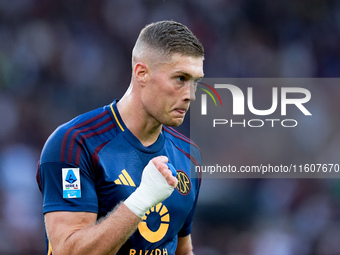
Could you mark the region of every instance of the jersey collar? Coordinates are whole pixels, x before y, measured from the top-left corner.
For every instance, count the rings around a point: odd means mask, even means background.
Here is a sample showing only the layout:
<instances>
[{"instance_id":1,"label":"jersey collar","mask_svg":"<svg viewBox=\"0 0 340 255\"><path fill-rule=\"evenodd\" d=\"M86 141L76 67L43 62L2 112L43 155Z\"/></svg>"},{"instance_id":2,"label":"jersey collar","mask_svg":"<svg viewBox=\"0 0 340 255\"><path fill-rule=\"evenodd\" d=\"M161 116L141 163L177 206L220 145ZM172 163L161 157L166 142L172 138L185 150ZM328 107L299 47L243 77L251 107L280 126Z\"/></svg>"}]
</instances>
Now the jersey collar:
<instances>
[{"instance_id":1,"label":"jersey collar","mask_svg":"<svg viewBox=\"0 0 340 255\"><path fill-rule=\"evenodd\" d=\"M120 131L127 141L136 148L141 151L148 153L155 153L159 151L163 148L164 144L164 136L162 132L160 134L156 142L151 145L146 147L140 142L138 138L134 136L132 132L125 126L125 124L122 119L117 108L116 104L119 100L115 100L110 106L111 111L115 121Z\"/></svg>"}]
</instances>

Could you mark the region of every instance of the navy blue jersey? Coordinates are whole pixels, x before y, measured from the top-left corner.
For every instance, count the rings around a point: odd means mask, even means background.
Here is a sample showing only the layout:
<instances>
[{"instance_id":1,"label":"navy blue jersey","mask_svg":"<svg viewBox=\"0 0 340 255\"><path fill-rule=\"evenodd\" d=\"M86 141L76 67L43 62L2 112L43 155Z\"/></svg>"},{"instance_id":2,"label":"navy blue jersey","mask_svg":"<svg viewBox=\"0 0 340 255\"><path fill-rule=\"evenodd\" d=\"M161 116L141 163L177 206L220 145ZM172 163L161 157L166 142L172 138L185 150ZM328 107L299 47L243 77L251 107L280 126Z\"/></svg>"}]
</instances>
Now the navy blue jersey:
<instances>
[{"instance_id":1,"label":"navy blue jersey","mask_svg":"<svg viewBox=\"0 0 340 255\"><path fill-rule=\"evenodd\" d=\"M136 231L121 248L117 254L153 254L174 254L177 246L177 236L184 237L191 233L192 220L197 201L200 184L200 179L189 170L201 162L199 150L190 140L169 127L163 126L161 134L155 143L146 147L130 132L123 122L117 110L116 101L111 104L79 116L58 128L48 139L42 152L37 175L38 183L43 195L43 213L55 211L76 211L97 213L99 219L107 214L119 203L127 198L140 184L143 169L152 158L161 155L166 155L177 171L178 185L170 197L149 210L143 218Z\"/></svg>"}]
</instances>

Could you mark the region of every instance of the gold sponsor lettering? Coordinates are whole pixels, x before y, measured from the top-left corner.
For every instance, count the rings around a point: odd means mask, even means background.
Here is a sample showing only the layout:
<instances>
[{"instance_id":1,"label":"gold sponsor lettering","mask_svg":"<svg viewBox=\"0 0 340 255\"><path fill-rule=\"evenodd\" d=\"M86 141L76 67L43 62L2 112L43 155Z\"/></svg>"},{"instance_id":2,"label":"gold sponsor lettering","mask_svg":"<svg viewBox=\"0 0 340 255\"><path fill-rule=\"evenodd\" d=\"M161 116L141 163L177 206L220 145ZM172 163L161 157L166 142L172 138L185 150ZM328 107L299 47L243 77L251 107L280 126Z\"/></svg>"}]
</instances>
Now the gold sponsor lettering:
<instances>
[{"instance_id":1,"label":"gold sponsor lettering","mask_svg":"<svg viewBox=\"0 0 340 255\"><path fill-rule=\"evenodd\" d=\"M168 253L167 248L163 248L163 250L162 250L158 248L154 250L149 251L151 250L140 250L139 249L138 254L137 254L137 250L133 249L130 249L129 255L136 255L136 254L139 255L168 255Z\"/></svg>"}]
</instances>

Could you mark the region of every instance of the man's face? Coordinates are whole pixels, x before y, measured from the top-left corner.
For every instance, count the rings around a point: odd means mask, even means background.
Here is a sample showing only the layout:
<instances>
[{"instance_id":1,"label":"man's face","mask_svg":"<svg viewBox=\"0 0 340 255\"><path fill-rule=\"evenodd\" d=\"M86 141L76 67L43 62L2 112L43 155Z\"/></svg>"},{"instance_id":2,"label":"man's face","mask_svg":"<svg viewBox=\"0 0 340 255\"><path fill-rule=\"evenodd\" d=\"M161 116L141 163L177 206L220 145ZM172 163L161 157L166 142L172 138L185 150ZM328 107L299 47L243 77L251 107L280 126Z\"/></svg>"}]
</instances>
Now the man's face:
<instances>
[{"instance_id":1,"label":"man's face","mask_svg":"<svg viewBox=\"0 0 340 255\"><path fill-rule=\"evenodd\" d=\"M143 104L148 114L158 122L158 123L170 126L178 126L183 122L185 115L188 110L191 101L195 100L195 95L197 83L203 76L203 57L193 57L177 54L173 54L170 61L161 63L150 68L150 74L147 85L144 89L143 96L142 95Z\"/></svg>"}]
</instances>

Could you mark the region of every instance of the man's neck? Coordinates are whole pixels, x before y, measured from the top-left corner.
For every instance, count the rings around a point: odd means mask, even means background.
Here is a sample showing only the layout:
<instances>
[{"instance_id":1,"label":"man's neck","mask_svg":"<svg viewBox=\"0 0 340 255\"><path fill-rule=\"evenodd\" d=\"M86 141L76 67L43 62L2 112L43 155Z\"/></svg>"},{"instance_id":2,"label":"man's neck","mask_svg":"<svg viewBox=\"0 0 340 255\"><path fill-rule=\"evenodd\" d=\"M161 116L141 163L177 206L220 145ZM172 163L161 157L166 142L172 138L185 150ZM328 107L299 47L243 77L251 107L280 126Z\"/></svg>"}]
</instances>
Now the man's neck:
<instances>
[{"instance_id":1,"label":"man's neck","mask_svg":"<svg viewBox=\"0 0 340 255\"><path fill-rule=\"evenodd\" d=\"M151 145L156 142L160 134L162 129L162 125L158 123L149 116L144 116L146 115L143 111L142 107L140 107L137 100L132 100L131 94L125 94L120 101L117 102L117 108L121 117L123 121L126 126L141 143L146 147Z\"/></svg>"}]
</instances>

